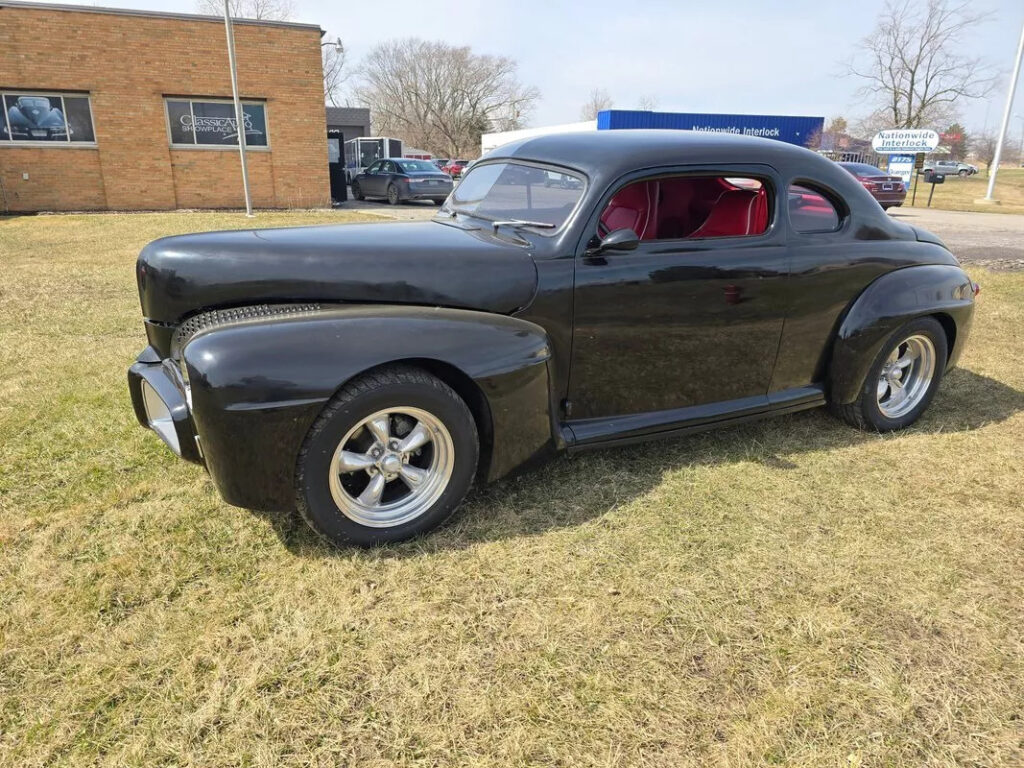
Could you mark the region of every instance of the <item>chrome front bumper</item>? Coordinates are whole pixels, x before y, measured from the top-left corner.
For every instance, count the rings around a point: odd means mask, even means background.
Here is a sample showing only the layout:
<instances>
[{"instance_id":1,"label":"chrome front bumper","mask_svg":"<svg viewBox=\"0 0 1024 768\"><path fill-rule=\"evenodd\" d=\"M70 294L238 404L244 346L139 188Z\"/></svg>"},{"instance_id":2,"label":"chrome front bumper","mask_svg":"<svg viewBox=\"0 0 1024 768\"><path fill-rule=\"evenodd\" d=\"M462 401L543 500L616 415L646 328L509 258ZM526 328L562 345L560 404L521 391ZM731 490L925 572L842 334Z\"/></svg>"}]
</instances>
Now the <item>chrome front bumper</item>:
<instances>
[{"instance_id":1,"label":"chrome front bumper","mask_svg":"<svg viewBox=\"0 0 1024 768\"><path fill-rule=\"evenodd\" d=\"M171 360L160 360L153 348L148 348L128 370L128 384L136 417L141 425L153 430L176 455L191 462L204 463L200 444L189 409L185 387L177 368Z\"/></svg>"}]
</instances>

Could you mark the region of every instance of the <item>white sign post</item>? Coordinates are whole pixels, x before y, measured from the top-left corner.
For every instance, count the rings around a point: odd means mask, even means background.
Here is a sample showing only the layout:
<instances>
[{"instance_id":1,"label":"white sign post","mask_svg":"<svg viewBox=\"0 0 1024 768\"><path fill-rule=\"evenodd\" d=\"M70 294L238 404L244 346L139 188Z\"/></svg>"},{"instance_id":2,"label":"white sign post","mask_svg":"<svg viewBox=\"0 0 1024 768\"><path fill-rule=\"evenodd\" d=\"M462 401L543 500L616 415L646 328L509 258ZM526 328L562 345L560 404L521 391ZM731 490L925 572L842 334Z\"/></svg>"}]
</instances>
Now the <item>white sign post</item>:
<instances>
[{"instance_id":1,"label":"white sign post","mask_svg":"<svg viewBox=\"0 0 1024 768\"><path fill-rule=\"evenodd\" d=\"M922 152L926 153L934 151L938 147L940 139L939 134L933 130L925 129L893 129L880 131L872 140L872 147L875 152L881 154L901 154Z\"/></svg>"}]
</instances>

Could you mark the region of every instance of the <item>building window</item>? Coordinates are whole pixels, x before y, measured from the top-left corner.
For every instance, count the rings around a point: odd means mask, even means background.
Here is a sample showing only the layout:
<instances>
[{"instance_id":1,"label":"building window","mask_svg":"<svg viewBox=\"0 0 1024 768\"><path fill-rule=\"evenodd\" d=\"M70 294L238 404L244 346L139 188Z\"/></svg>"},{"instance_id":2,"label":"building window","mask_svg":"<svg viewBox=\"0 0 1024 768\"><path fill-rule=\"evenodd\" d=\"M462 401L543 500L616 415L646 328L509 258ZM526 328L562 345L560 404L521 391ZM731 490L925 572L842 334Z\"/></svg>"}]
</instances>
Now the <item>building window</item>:
<instances>
[{"instance_id":1,"label":"building window","mask_svg":"<svg viewBox=\"0 0 1024 768\"><path fill-rule=\"evenodd\" d=\"M172 147L181 148L204 147L238 147L238 132L234 103L230 100L200 100L165 98L170 143ZM258 102L242 102L246 146L256 148L269 148L265 103Z\"/></svg>"},{"instance_id":2,"label":"building window","mask_svg":"<svg viewBox=\"0 0 1024 768\"><path fill-rule=\"evenodd\" d=\"M3 114L0 120L0 143L44 143L58 146L72 143L95 144L95 138L90 101L88 95L33 92L4 92L0 97L3 108Z\"/></svg>"}]
</instances>

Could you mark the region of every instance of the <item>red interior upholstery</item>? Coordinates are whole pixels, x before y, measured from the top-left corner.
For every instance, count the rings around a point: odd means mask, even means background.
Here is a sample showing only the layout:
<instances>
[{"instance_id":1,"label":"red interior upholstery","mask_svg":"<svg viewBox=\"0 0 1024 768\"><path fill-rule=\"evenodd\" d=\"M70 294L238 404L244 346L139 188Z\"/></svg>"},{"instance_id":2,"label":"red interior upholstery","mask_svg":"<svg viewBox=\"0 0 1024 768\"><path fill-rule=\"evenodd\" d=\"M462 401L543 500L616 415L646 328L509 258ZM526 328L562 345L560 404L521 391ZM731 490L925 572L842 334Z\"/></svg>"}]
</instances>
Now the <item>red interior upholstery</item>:
<instances>
[{"instance_id":1,"label":"red interior upholstery","mask_svg":"<svg viewBox=\"0 0 1024 768\"><path fill-rule=\"evenodd\" d=\"M763 232L767 223L767 208L764 188L757 191L742 189L732 189L723 193L712 209L707 219L690 237L697 238L736 236L743 236Z\"/></svg>"},{"instance_id":2,"label":"red interior upholstery","mask_svg":"<svg viewBox=\"0 0 1024 768\"><path fill-rule=\"evenodd\" d=\"M601 217L603 234L616 229L631 228L642 240L722 237L758 234L766 230L768 222L767 194L764 186L758 189L740 188L719 177L671 177L657 180L637 182L624 187L612 198Z\"/></svg>"},{"instance_id":3,"label":"red interior upholstery","mask_svg":"<svg viewBox=\"0 0 1024 768\"><path fill-rule=\"evenodd\" d=\"M611 200L602 215L601 222L608 232L624 228L632 229L642 239L652 239L656 236L655 227L651 224L657 220L657 181L647 181L628 185L619 191Z\"/></svg>"}]
</instances>

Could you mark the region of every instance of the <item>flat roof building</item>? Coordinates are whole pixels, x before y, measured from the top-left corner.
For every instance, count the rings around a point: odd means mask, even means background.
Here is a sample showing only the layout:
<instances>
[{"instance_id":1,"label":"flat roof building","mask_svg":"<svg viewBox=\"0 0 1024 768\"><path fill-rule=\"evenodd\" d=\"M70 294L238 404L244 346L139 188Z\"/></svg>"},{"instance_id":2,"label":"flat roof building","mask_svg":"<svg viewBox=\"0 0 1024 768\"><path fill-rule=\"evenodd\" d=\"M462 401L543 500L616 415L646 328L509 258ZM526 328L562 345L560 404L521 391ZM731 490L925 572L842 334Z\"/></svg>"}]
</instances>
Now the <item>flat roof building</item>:
<instances>
[{"instance_id":1,"label":"flat roof building","mask_svg":"<svg viewBox=\"0 0 1024 768\"><path fill-rule=\"evenodd\" d=\"M0 0L0 212L91 210L129 210L243 207L244 203L224 22L216 17ZM252 197L256 207L314 207L330 205L319 26L238 19L234 22L240 95L242 99Z\"/></svg>"}]
</instances>

